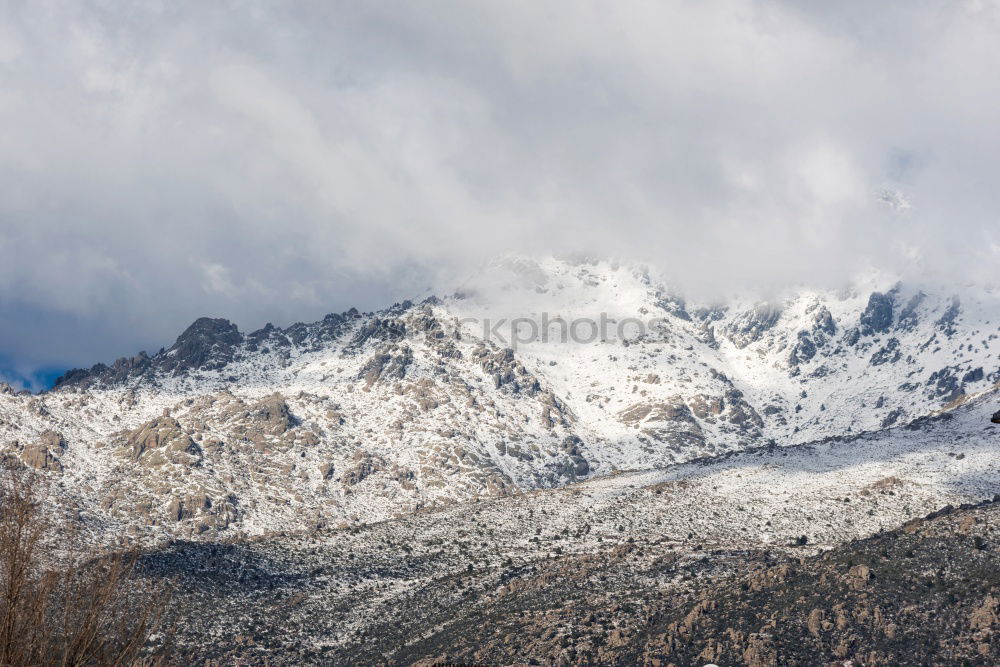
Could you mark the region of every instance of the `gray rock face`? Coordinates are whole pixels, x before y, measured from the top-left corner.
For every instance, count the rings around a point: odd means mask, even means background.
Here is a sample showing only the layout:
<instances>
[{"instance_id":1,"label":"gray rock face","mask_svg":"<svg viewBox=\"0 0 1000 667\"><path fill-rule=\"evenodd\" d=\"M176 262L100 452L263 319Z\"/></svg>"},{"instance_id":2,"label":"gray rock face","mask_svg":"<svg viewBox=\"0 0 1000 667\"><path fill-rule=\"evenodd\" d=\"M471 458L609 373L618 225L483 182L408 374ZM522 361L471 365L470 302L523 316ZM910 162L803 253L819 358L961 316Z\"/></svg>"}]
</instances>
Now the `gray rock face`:
<instances>
[{"instance_id":1,"label":"gray rock face","mask_svg":"<svg viewBox=\"0 0 1000 667\"><path fill-rule=\"evenodd\" d=\"M264 327L249 334L246 339L248 350L255 352L264 348L286 348L291 345L291 341L287 335L280 329L276 327L271 323L267 323Z\"/></svg>"},{"instance_id":2,"label":"gray rock face","mask_svg":"<svg viewBox=\"0 0 1000 667\"><path fill-rule=\"evenodd\" d=\"M809 329L798 332L796 342L789 356L790 369L793 376L800 372L799 364L810 362L817 354L820 349L826 345L837 330L837 326L827 306L816 304L806 311L811 314L811 325Z\"/></svg>"},{"instance_id":3,"label":"gray rock face","mask_svg":"<svg viewBox=\"0 0 1000 667\"><path fill-rule=\"evenodd\" d=\"M919 292L911 298L901 312L897 324L897 328L903 331L912 331L919 324L919 319L917 310L926 298L926 296L923 292Z\"/></svg>"},{"instance_id":4,"label":"gray rock face","mask_svg":"<svg viewBox=\"0 0 1000 667\"><path fill-rule=\"evenodd\" d=\"M794 348L790 356L790 364L794 365L811 360L815 355L817 351L817 347L808 332L803 331L798 333L798 339Z\"/></svg>"},{"instance_id":5,"label":"gray rock face","mask_svg":"<svg viewBox=\"0 0 1000 667\"><path fill-rule=\"evenodd\" d=\"M835 334L837 330L836 324L829 309L825 306L820 306L813 312L813 328L814 332L824 333L831 336Z\"/></svg>"},{"instance_id":6,"label":"gray rock face","mask_svg":"<svg viewBox=\"0 0 1000 667\"><path fill-rule=\"evenodd\" d=\"M950 337L956 332L955 325L957 319L961 311L960 298L954 295L949 306L942 315L936 322L936 327L946 335Z\"/></svg>"},{"instance_id":7,"label":"gray rock face","mask_svg":"<svg viewBox=\"0 0 1000 667\"><path fill-rule=\"evenodd\" d=\"M885 345L871 357L870 362L871 366L877 366L889 363L895 363L901 358L900 341L894 337L889 339Z\"/></svg>"},{"instance_id":8,"label":"gray rock face","mask_svg":"<svg viewBox=\"0 0 1000 667\"><path fill-rule=\"evenodd\" d=\"M364 380L368 388L375 383L381 380L399 380L405 377L407 369L413 362L412 350L406 345L398 349L392 349L386 352L375 355L365 363L359 371L357 376L359 380Z\"/></svg>"},{"instance_id":9,"label":"gray rock face","mask_svg":"<svg viewBox=\"0 0 1000 667\"><path fill-rule=\"evenodd\" d=\"M96 385L114 386L123 384L129 380L158 372L175 375L198 370L218 370L234 360L236 348L245 340L234 324L224 319L200 318L181 334L172 347L150 358L144 351L131 358L121 357L113 365L97 364L88 370L82 369L73 369L56 380L55 388L77 386L84 389Z\"/></svg>"},{"instance_id":10,"label":"gray rock face","mask_svg":"<svg viewBox=\"0 0 1000 667\"><path fill-rule=\"evenodd\" d=\"M572 435L566 437L563 442L562 449L569 459L566 463L565 468L565 476L574 478L586 476L590 470L590 466L587 460L583 455L583 442L578 436Z\"/></svg>"},{"instance_id":11,"label":"gray rock face","mask_svg":"<svg viewBox=\"0 0 1000 667\"><path fill-rule=\"evenodd\" d=\"M726 327L725 332L728 338L740 349L760 339L767 331L775 326L781 317L781 309L773 304L765 303L756 304L753 309L742 314Z\"/></svg>"},{"instance_id":12,"label":"gray rock face","mask_svg":"<svg viewBox=\"0 0 1000 667\"><path fill-rule=\"evenodd\" d=\"M888 331L893 322L893 298L889 295L877 292L873 292L870 296L867 306L860 318L860 327L862 335L871 335Z\"/></svg>"},{"instance_id":13,"label":"gray rock face","mask_svg":"<svg viewBox=\"0 0 1000 667\"><path fill-rule=\"evenodd\" d=\"M956 369L953 367L945 367L931 374L927 382L931 396L940 398L947 402L955 399L964 393L964 386L956 375Z\"/></svg>"},{"instance_id":14,"label":"gray rock face","mask_svg":"<svg viewBox=\"0 0 1000 667\"><path fill-rule=\"evenodd\" d=\"M691 321L691 316L687 311L685 301L681 298L677 296L668 294L664 294L659 296L655 304L668 313L676 317L685 321Z\"/></svg>"},{"instance_id":15,"label":"gray rock face","mask_svg":"<svg viewBox=\"0 0 1000 667\"><path fill-rule=\"evenodd\" d=\"M896 408L887 414L880 424L882 429L888 428L896 424L905 413L902 409Z\"/></svg>"},{"instance_id":16,"label":"gray rock face","mask_svg":"<svg viewBox=\"0 0 1000 667\"><path fill-rule=\"evenodd\" d=\"M962 381L964 383L972 383L979 382L983 380L985 375L984 371L982 367L978 367L969 371L963 376Z\"/></svg>"},{"instance_id":17,"label":"gray rock face","mask_svg":"<svg viewBox=\"0 0 1000 667\"><path fill-rule=\"evenodd\" d=\"M130 378L143 376L153 368L153 361L144 351L133 357L121 357L110 366L100 363L89 369L72 369L55 381L55 387L76 386L84 389L99 383L110 384L121 384Z\"/></svg>"},{"instance_id":18,"label":"gray rock face","mask_svg":"<svg viewBox=\"0 0 1000 667\"><path fill-rule=\"evenodd\" d=\"M216 319L204 317L197 320L179 336L175 343L159 361L158 365L165 371L177 373L192 370L216 370L223 367L233 359L235 347L243 343L243 337L235 325L225 319Z\"/></svg>"}]
</instances>

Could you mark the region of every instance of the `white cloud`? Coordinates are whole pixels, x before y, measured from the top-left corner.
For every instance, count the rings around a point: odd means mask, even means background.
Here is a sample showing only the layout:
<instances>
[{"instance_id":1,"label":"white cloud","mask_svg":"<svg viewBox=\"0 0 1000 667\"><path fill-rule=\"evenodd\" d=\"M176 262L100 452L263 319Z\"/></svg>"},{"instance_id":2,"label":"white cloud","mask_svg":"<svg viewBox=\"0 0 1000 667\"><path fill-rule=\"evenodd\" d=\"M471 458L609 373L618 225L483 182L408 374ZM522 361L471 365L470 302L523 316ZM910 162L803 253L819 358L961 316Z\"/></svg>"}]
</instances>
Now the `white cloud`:
<instances>
[{"instance_id":1,"label":"white cloud","mask_svg":"<svg viewBox=\"0 0 1000 667\"><path fill-rule=\"evenodd\" d=\"M236 295L238 291L231 279L229 269L219 264L213 263L207 263L202 265L202 271L204 275L203 287L207 292L231 298Z\"/></svg>"},{"instance_id":2,"label":"white cloud","mask_svg":"<svg viewBox=\"0 0 1000 667\"><path fill-rule=\"evenodd\" d=\"M920 256L919 275L970 273L991 281L1000 277L991 246L997 206L993 181L1000 170L1000 130L993 117L1000 94L1000 12L989 2L836 3L709 0L702 2L558 2L292 3L223 2L117 6L39 2L0 9L0 316L10 323L0 335L0 352L35 364L79 364L165 343L195 316L231 316L245 327L313 318L354 305L372 307L408 296L503 251L598 250L669 266L689 289L713 292L733 282L768 287L795 281L835 282L870 264L907 273ZM878 201L886 189L915 204L903 212Z\"/></svg>"}]
</instances>

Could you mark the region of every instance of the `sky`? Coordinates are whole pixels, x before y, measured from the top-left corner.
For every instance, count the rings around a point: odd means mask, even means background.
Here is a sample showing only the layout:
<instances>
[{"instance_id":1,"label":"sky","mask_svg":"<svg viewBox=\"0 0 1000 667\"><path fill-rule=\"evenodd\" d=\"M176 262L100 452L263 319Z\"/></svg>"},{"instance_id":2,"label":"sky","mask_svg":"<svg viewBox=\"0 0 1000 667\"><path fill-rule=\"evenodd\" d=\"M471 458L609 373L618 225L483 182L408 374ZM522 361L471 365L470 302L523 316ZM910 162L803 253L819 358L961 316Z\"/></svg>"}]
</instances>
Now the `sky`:
<instances>
[{"instance_id":1,"label":"sky","mask_svg":"<svg viewBox=\"0 0 1000 667\"><path fill-rule=\"evenodd\" d=\"M767 291L791 284L834 285L871 266L917 280L996 281L1000 275L1000 226L996 219L1000 165L1000 3L994 1L800 2L733 0L596 2L591 0L351 2L64 2L8 0L0 5L0 377L37 390L59 371L166 346L199 315L228 317L244 330L316 319L355 306L367 311L450 284L499 253L591 252L644 261L664 271L690 293L717 294L736 286Z\"/></svg>"}]
</instances>

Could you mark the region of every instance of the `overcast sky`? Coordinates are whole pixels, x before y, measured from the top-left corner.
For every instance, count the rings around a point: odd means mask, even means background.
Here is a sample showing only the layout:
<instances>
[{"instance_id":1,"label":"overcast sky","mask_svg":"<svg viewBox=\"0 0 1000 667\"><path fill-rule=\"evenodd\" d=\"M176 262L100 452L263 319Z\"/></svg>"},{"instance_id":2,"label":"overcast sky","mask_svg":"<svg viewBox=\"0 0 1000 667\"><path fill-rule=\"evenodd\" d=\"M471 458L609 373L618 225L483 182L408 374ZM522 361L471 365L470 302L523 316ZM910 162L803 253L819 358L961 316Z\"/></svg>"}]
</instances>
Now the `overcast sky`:
<instances>
[{"instance_id":1,"label":"overcast sky","mask_svg":"<svg viewBox=\"0 0 1000 667\"><path fill-rule=\"evenodd\" d=\"M269 321L283 325L351 307L373 309L451 281L498 252L596 251L649 261L692 290L712 293L736 284L766 289L793 283L835 284L870 264L906 275L995 280L1000 274L998 203L1000 168L1000 4L991 0L960 2L534 1L376 2L8 2L0 13L0 375L37 384L48 372L166 346L194 318L206 314L231 318L247 331Z\"/></svg>"}]
</instances>

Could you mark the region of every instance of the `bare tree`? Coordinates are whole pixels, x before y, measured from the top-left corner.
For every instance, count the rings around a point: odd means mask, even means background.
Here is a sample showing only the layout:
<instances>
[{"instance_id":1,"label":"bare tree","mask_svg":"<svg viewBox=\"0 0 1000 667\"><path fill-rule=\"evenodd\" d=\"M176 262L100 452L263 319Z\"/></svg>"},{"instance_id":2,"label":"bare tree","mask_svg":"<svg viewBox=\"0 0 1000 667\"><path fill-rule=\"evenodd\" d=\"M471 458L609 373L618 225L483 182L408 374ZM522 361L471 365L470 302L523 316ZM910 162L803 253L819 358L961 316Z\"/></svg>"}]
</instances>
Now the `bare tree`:
<instances>
[{"instance_id":1,"label":"bare tree","mask_svg":"<svg viewBox=\"0 0 1000 667\"><path fill-rule=\"evenodd\" d=\"M85 540L68 538L73 528L49 517L44 481L35 472L0 470L0 665L6 667L45 665L132 665L140 661L150 665L162 661L162 651L142 656L151 634L163 629L169 598L167 586L139 576L136 553L123 551L101 552L84 548Z\"/></svg>"}]
</instances>

